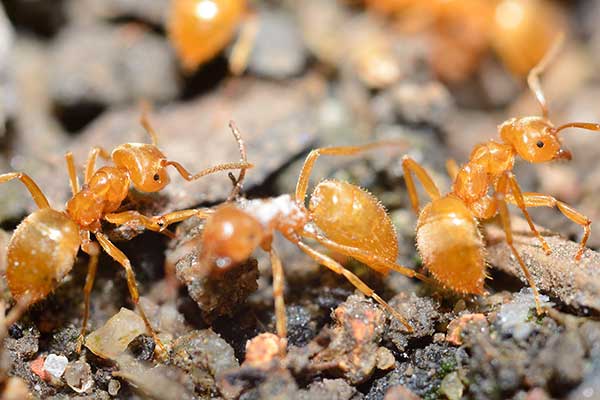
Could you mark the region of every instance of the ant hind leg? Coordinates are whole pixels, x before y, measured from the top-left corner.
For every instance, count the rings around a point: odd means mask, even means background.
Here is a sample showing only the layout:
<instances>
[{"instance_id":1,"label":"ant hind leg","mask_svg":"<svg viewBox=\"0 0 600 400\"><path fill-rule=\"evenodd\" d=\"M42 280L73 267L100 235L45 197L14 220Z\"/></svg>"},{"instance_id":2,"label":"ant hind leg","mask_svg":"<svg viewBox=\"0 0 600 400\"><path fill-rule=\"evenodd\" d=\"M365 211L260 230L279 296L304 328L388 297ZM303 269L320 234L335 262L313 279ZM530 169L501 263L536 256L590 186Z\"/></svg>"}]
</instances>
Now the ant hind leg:
<instances>
[{"instance_id":1,"label":"ant hind leg","mask_svg":"<svg viewBox=\"0 0 600 400\"><path fill-rule=\"evenodd\" d=\"M73 156L72 152L68 151L65 155L65 158L67 166L72 194L74 195L79 192L80 189Z\"/></svg>"},{"instance_id":2,"label":"ant hind leg","mask_svg":"<svg viewBox=\"0 0 600 400\"><path fill-rule=\"evenodd\" d=\"M358 277L350 271L345 268L340 264L331 258L313 249L300 241L296 243L298 247L316 261L338 274L342 275L352 284L365 295L372 298L383 307L389 313L405 326L408 332L413 332L413 329L406 319L378 295L366 284Z\"/></svg>"},{"instance_id":3,"label":"ant hind leg","mask_svg":"<svg viewBox=\"0 0 600 400\"><path fill-rule=\"evenodd\" d=\"M87 238L82 245L82 250L89 255L88 269L84 289L84 309L83 320L80 335L77 344L77 352L79 353L84 342L88 319L89 319L90 301L91 293L97 270L100 249L96 243L90 241L89 232L87 234Z\"/></svg>"},{"instance_id":4,"label":"ant hind leg","mask_svg":"<svg viewBox=\"0 0 600 400\"><path fill-rule=\"evenodd\" d=\"M270 254L273 278L273 294L275 307L276 323L276 328L278 336L283 339L287 338L286 315L284 296L284 289L285 283L284 276L284 272L281 261L275 250L271 247Z\"/></svg>"},{"instance_id":5,"label":"ant hind leg","mask_svg":"<svg viewBox=\"0 0 600 400\"><path fill-rule=\"evenodd\" d=\"M143 309L139 303L139 294L134 272L130 261L125 254L114 245L104 234L97 232L95 234L96 238L106 253L117 262L125 269L129 291L133 301L148 330L160 351L160 356L166 356L167 353L165 348L161 341L152 327Z\"/></svg>"},{"instance_id":6,"label":"ant hind leg","mask_svg":"<svg viewBox=\"0 0 600 400\"><path fill-rule=\"evenodd\" d=\"M388 146L406 146L406 142L399 140L383 140L381 141L362 145L352 146L325 147L312 150L306 158L300 173L296 186L295 197L298 202L303 204L306 196L309 181L312 170L316 161L321 155L342 156L348 156L373 149Z\"/></svg>"}]
</instances>

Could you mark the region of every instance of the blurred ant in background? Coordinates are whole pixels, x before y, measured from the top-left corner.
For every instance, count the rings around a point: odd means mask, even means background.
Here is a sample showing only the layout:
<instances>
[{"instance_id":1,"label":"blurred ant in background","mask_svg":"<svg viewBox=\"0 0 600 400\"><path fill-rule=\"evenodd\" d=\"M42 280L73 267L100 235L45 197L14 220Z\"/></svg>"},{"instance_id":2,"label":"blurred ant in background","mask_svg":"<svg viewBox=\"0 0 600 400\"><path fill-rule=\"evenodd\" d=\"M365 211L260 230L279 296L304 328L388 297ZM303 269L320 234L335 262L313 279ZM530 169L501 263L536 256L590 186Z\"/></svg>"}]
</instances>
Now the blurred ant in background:
<instances>
[{"instance_id":1,"label":"blurred ant in background","mask_svg":"<svg viewBox=\"0 0 600 400\"><path fill-rule=\"evenodd\" d=\"M235 75L241 75L245 69L249 55L257 30L257 19L249 13L246 0L171 0L167 24L167 30L168 36L178 55L183 68L187 73L192 73L202 64L212 59L226 47L232 40L237 31L241 29L240 34L233 47L229 57L230 71Z\"/></svg>"},{"instance_id":2,"label":"blurred ant in background","mask_svg":"<svg viewBox=\"0 0 600 400\"><path fill-rule=\"evenodd\" d=\"M237 169L244 170L253 166L245 161L219 164L192 175L178 162L169 160L157 147L157 135L151 127L144 112L141 121L152 140L152 144L128 143L116 147L110 154L100 147L96 147L91 150L85 170L84 185L80 188L73 157L70 152L65 155L73 195L66 205L65 212L52 209L40 188L28 175L22 172L13 172L0 175L0 183L18 179L26 186L39 209L28 216L15 230L8 245L6 277L10 291L17 301L27 296L29 305L45 298L72 269L79 248L90 256L84 292L84 314L78 348L82 345L89 314L90 295L95 277L100 249L102 249L125 269L130 294L148 330L162 351L164 347L156 335L139 302L139 296L133 269L129 260L103 233L101 224L103 220L116 224L125 224L134 219L142 219L155 230L194 215L187 210L177 211L162 216L146 217L132 211L116 213L127 196L131 185L141 192L158 192L170 183L167 168L171 166L188 182L219 171ZM96 169L95 164L98 156L111 160L114 165ZM238 133L233 131L241 153L245 159L244 143ZM96 242L92 240L92 234L96 237ZM240 189L236 186L234 193Z\"/></svg>"},{"instance_id":3,"label":"blurred ant in background","mask_svg":"<svg viewBox=\"0 0 600 400\"><path fill-rule=\"evenodd\" d=\"M482 58L490 48L494 50L505 66L511 73L519 77L524 76L538 63L549 50L557 37L557 32L565 30L565 21L561 17L559 8L549 0L364 0L367 7L377 12L395 17L404 31L426 31L431 37L431 63L438 76L449 83L466 80L478 67Z\"/></svg>"},{"instance_id":4,"label":"blurred ant in background","mask_svg":"<svg viewBox=\"0 0 600 400\"><path fill-rule=\"evenodd\" d=\"M550 255L551 249L535 227L527 210L528 207L556 207L563 215L583 228L583 235L578 252L574 256L577 261L581 258L591 232L589 219L568 205L551 196L537 193L523 193L512 171L516 157L520 157L531 164L559 160L571 160L571 153L562 147L559 135L564 129L579 128L600 132L600 123L572 122L555 127L549 119L547 103L538 78L561 46L562 35L547 55L529 72L528 83L541 108L542 116L531 116L509 119L498 127L501 142L491 141L475 146L468 162L459 168L453 160L448 162L448 171L453 181L451 192L443 196L427 172L414 160L405 156L403 160L404 174L412 206L418 217L416 243L424 265L443 286L464 294L484 294L483 286L485 277L485 247L479 228L479 220L487 220L499 214L508 244L534 293L537 312L541 314L542 310L536 285L526 265L514 246L507 203L515 204L521 210L531 229L545 251ZM421 210L412 174L415 174L432 201Z\"/></svg>"}]
</instances>

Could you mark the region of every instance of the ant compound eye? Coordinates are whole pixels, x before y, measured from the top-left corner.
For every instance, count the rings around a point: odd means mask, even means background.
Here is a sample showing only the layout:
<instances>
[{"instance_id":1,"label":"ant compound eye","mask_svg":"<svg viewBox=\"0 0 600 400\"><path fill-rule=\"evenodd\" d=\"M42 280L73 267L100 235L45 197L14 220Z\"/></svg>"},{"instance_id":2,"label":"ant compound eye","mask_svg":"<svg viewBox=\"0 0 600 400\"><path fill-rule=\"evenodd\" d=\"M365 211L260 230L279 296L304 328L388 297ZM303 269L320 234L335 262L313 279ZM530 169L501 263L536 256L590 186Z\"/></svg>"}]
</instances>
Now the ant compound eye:
<instances>
[{"instance_id":1,"label":"ant compound eye","mask_svg":"<svg viewBox=\"0 0 600 400\"><path fill-rule=\"evenodd\" d=\"M153 176L154 181L158 182L160 180L160 176L158 173Z\"/></svg>"},{"instance_id":2,"label":"ant compound eye","mask_svg":"<svg viewBox=\"0 0 600 400\"><path fill-rule=\"evenodd\" d=\"M544 142L540 140L540 142L539 140L536 144L536 146L539 148L543 148L544 146Z\"/></svg>"}]
</instances>

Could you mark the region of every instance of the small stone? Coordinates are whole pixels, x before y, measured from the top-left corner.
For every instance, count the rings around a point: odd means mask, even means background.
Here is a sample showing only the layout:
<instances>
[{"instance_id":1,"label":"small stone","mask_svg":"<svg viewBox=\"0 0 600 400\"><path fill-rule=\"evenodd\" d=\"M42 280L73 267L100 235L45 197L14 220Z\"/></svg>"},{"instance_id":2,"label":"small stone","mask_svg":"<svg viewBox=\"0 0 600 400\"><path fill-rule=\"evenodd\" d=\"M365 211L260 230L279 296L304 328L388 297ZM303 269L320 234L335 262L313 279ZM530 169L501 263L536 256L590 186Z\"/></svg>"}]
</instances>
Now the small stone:
<instances>
[{"instance_id":1,"label":"small stone","mask_svg":"<svg viewBox=\"0 0 600 400\"><path fill-rule=\"evenodd\" d=\"M385 394L384 400L420 400L421 398L409 389L402 385L397 385L391 387Z\"/></svg>"},{"instance_id":2,"label":"small stone","mask_svg":"<svg viewBox=\"0 0 600 400\"><path fill-rule=\"evenodd\" d=\"M67 365L64 374L64 378L68 386L73 390L78 393L83 393L89 390L92 386L94 382L92 375L91 368L89 364L83 361L75 361Z\"/></svg>"},{"instance_id":3,"label":"small stone","mask_svg":"<svg viewBox=\"0 0 600 400\"><path fill-rule=\"evenodd\" d=\"M376 356L377 358L376 363L376 367L381 370L388 370L393 368L395 364L395 358L392 352L388 348L384 347L378 347Z\"/></svg>"},{"instance_id":4,"label":"small stone","mask_svg":"<svg viewBox=\"0 0 600 400\"><path fill-rule=\"evenodd\" d=\"M121 382L115 379L111 379L108 384L108 393L112 396L116 396L118 393L121 387Z\"/></svg>"},{"instance_id":5,"label":"small stone","mask_svg":"<svg viewBox=\"0 0 600 400\"><path fill-rule=\"evenodd\" d=\"M146 332L146 327L141 317L133 311L122 307L121 310L107 321L105 325L88 335L86 339L85 346L98 356L103 358L114 359L120 354L126 350L130 342L134 340L137 336Z\"/></svg>"},{"instance_id":6,"label":"small stone","mask_svg":"<svg viewBox=\"0 0 600 400\"><path fill-rule=\"evenodd\" d=\"M243 365L249 365L258 367L262 365L268 364L273 360L284 354L286 346L286 340L281 338L274 334L270 333L263 333L248 341L246 348L246 357Z\"/></svg>"},{"instance_id":7,"label":"small stone","mask_svg":"<svg viewBox=\"0 0 600 400\"><path fill-rule=\"evenodd\" d=\"M440 392L446 396L450 400L458 400L462 398L464 387L463 383L461 381L457 372L452 372L445 376L440 386Z\"/></svg>"},{"instance_id":8,"label":"small stone","mask_svg":"<svg viewBox=\"0 0 600 400\"><path fill-rule=\"evenodd\" d=\"M53 377L58 379L62 377L63 374L68 363L68 359L63 355L49 354L44 361L43 367L45 371Z\"/></svg>"},{"instance_id":9,"label":"small stone","mask_svg":"<svg viewBox=\"0 0 600 400\"><path fill-rule=\"evenodd\" d=\"M470 324L476 324L487 325L487 320L484 314L465 314L451 321L448 327L448 331L446 336L446 340L450 343L458 346L463 344L462 334L466 326Z\"/></svg>"},{"instance_id":10,"label":"small stone","mask_svg":"<svg viewBox=\"0 0 600 400\"><path fill-rule=\"evenodd\" d=\"M444 333L438 332L433 335L433 342L436 343L441 343L445 341L446 339L446 337Z\"/></svg>"}]
</instances>

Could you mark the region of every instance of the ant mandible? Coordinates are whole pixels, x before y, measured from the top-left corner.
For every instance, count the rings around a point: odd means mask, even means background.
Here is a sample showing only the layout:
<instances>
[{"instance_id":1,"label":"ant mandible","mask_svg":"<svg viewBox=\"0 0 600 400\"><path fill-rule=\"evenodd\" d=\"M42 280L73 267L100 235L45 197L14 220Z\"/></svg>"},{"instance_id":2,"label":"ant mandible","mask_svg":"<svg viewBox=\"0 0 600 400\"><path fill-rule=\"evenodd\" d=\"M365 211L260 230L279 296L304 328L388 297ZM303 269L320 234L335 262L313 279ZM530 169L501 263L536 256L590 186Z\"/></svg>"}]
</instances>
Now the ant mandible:
<instances>
[{"instance_id":1,"label":"ant mandible","mask_svg":"<svg viewBox=\"0 0 600 400\"><path fill-rule=\"evenodd\" d=\"M343 156L353 155L374 148L400 143L387 141L358 146L331 147L315 149L307 157L299 176L294 197L288 194L272 198L246 200L241 199L223 204L212 210L203 210L206 223L201 238L202 247L197 268L186 273L191 278L197 274L205 275L221 273L242 263L259 247L269 253L272 267L276 325L277 334L284 339L287 335L284 296L284 272L280 258L272 245L275 230L313 259L338 274L342 275L365 295L371 297L404 325L409 332L412 328L405 318L395 310L358 277L332 258L314 249L303 241L304 237L310 239L337 253L355 258L385 276L390 270L427 281L428 278L408 268L396 264L398 249L397 236L392 223L384 208L374 196L357 186L346 182L334 180L324 180L314 188L307 208L305 201L310 175L314 164L320 155Z\"/></svg>"},{"instance_id":2,"label":"ant mandible","mask_svg":"<svg viewBox=\"0 0 600 400\"><path fill-rule=\"evenodd\" d=\"M484 243L478 226L478 220L486 220L500 214L506 241L533 291L538 314L543 313L535 283L526 265L514 246L509 213L507 203L515 204L522 212L532 231L548 255L551 249L535 227L527 210L528 207L556 207L563 215L583 228L583 236L575 259L580 260L590 233L591 220L566 204L551 196L537 193L523 193L512 171L517 156L532 164L557 160L571 160L571 153L562 147L559 133L568 128L580 128L600 132L600 123L571 122L555 127L548 118L548 106L538 78L561 47L562 35L541 61L528 74L528 84L542 110L542 116L531 116L509 119L498 126L501 142L491 141L475 146L468 162L459 168L452 160L447 163L448 171L453 180L451 192L443 196L424 168L408 156L403 157L404 175L412 206L418 217L416 238L417 246L424 265L438 282L446 287L465 294L484 294L483 284L486 276ZM413 172L432 201L420 211L419 201L413 178Z\"/></svg>"},{"instance_id":3,"label":"ant mandible","mask_svg":"<svg viewBox=\"0 0 600 400\"><path fill-rule=\"evenodd\" d=\"M126 143L115 148L110 154L100 147L94 147L89 154L84 175L84 185L80 189L72 152L65 155L73 195L67 203L65 212L52 209L40 188L28 175L22 172L0 174L0 183L18 179L26 186L39 209L24 219L14 232L8 245L6 278L10 291L16 300L27 298L29 305L45 298L72 269L79 247L90 257L84 290L84 312L81 332L78 342L78 351L83 343L89 312L90 295L95 277L100 247L125 269L129 292L148 330L163 353L164 347L156 335L139 302L139 296L133 269L129 260L108 238L102 231L102 220L117 224L123 224L140 217L146 218L144 225L159 232L160 227L184 220L199 212L194 210L182 210L155 217L144 217L133 211L115 213L128 195L130 185L143 192L159 192L170 182L166 167L172 166L188 182L219 171L237 169L242 170L232 193L232 197L238 192L245 169L253 167L245 159L245 146L238 132L233 131L244 161L219 164L192 175L179 163L167 159L157 146L157 136L143 112L141 123L152 139L152 144L138 143ZM94 167L98 156L112 161L113 166ZM92 233L98 242L92 241Z\"/></svg>"}]
</instances>

